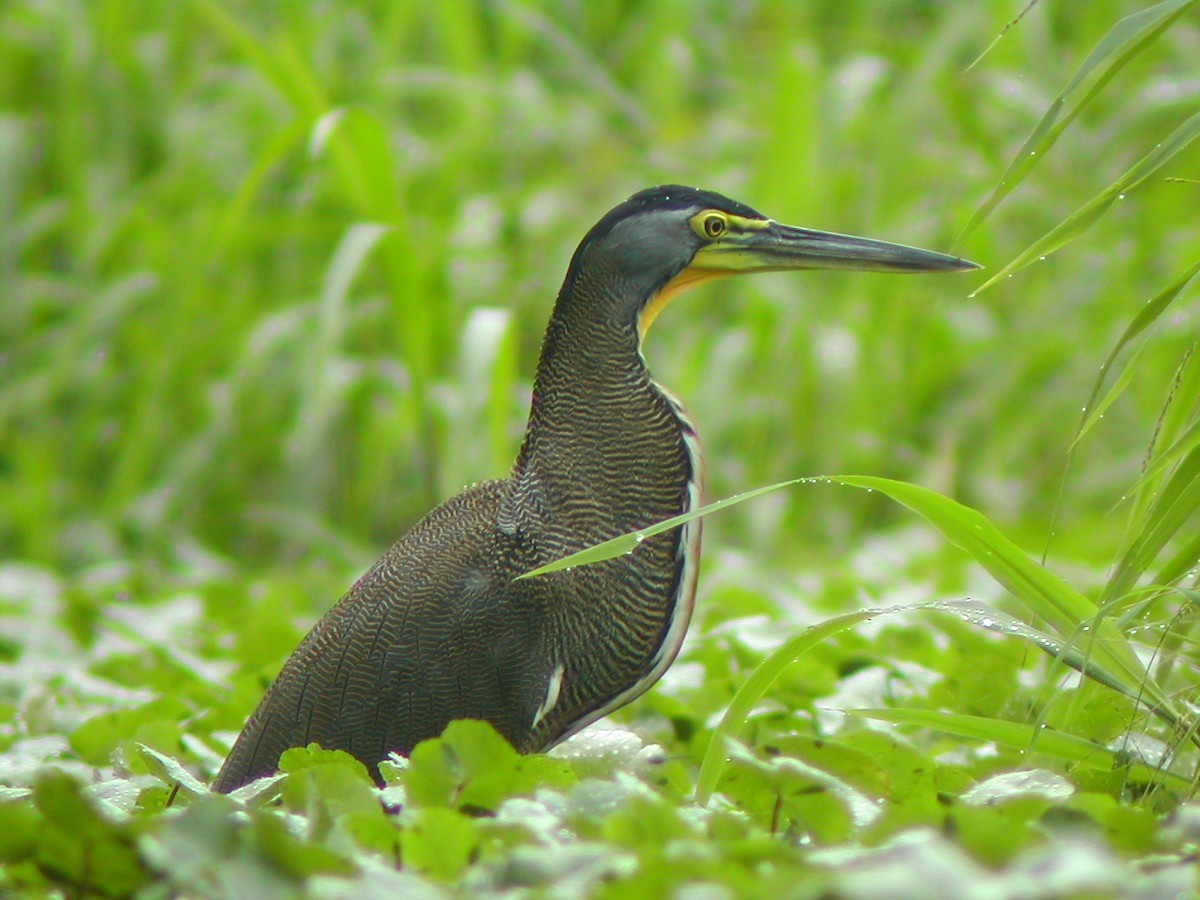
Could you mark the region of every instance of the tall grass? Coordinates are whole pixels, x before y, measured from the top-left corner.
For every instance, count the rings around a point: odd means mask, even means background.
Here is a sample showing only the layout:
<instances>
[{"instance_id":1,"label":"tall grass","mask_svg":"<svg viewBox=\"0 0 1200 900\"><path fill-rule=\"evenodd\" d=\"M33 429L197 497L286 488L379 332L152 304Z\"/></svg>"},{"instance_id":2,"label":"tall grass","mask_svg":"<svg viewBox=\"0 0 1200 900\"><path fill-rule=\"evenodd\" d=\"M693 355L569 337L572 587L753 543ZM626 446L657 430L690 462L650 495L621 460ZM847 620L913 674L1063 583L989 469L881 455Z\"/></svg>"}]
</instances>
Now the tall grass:
<instances>
[{"instance_id":1,"label":"tall grass","mask_svg":"<svg viewBox=\"0 0 1200 900\"><path fill-rule=\"evenodd\" d=\"M457 485L501 473L517 442L539 333L574 241L614 201L646 183L681 179L726 191L783 220L948 247L1023 136L1088 49L1126 6L1037 7L972 71L965 67L1011 13L1007 5L847 7L836 3L695 6L686 33L669 3L620 12L511 2L485 7L375 3L282 11L202 0L164 7L112 2L7 5L0 16L2 275L5 376L0 387L2 541L12 555L73 569L117 556L169 560L187 540L242 559L325 553L329 529L376 548ZM977 299L964 281L814 274L719 286L683 300L657 327L648 350L657 374L690 402L707 438L714 495L810 471L863 471L922 481L1035 529L1048 513L1071 435L1057 426L1075 411L1115 330L1195 248L1195 232L1177 227L1195 205L1194 186L1154 182L1099 228L1091 244L1038 265ZM1121 173L1195 97L1179 73L1195 35L1187 25L1172 29L1128 69L960 251L995 267ZM1110 530L1111 482L1131 476L1161 398L1156 388L1189 338L1177 327L1142 354L1143 377L1111 411L1072 482L1070 513ZM847 545L867 522L896 515L872 498L842 498L837 507L795 496L773 518L752 510L716 526L715 542L753 541L766 550ZM1171 170L1194 171L1194 149Z\"/></svg>"}]
</instances>

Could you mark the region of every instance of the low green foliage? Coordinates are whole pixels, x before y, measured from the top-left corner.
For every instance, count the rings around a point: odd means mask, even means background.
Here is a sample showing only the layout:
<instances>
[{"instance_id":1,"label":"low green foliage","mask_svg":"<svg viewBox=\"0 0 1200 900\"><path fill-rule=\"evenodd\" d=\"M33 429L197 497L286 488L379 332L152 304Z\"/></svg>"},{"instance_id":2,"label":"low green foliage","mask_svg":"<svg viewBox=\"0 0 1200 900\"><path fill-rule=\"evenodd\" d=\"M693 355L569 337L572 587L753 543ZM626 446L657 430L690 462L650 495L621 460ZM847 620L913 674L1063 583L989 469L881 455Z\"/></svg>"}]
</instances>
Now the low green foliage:
<instances>
[{"instance_id":1,"label":"low green foliage","mask_svg":"<svg viewBox=\"0 0 1200 900\"><path fill-rule=\"evenodd\" d=\"M1196 352L1198 1L1034 3L1015 24L1010 3L457 3L258 4L13 1L0 6L0 895L164 897L532 896L1186 896L1196 893L1199 646L1200 356ZM461 484L504 474L519 442L539 333L575 242L600 214L634 189L671 180L715 188L787 221L955 251L989 266L988 277L898 278L834 272L759 278L696 291L661 317L645 349L658 378L687 400L706 440L710 496L728 498L709 519L696 623L676 664L650 693L546 755L521 757L485 723L462 721L383 767L383 788L350 756L312 746L287 752L278 774L221 797L207 788L238 728L307 628L392 537ZM637 553L636 534L590 554Z\"/></svg>"},{"instance_id":2,"label":"low green foliage","mask_svg":"<svg viewBox=\"0 0 1200 900\"><path fill-rule=\"evenodd\" d=\"M495 812L503 800L513 795L530 794L540 787L565 788L576 781L569 766L540 756L521 756L485 722L459 721L448 726L442 738L424 742L414 749L402 779L408 799L418 804L448 806L465 812L480 813Z\"/></svg>"}]
</instances>

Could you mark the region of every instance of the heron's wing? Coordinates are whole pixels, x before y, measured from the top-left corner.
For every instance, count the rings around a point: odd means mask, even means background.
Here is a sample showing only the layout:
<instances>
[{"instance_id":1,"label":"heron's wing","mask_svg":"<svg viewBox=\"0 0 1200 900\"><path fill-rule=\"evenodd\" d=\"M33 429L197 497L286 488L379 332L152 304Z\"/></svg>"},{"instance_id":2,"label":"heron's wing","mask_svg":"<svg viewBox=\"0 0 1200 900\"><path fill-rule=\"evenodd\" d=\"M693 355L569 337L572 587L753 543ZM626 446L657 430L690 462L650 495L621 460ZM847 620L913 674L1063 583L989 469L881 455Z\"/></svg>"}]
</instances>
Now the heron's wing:
<instances>
[{"instance_id":1,"label":"heron's wing","mask_svg":"<svg viewBox=\"0 0 1200 900\"><path fill-rule=\"evenodd\" d=\"M407 755L418 741L438 735L452 719L485 717L514 744L531 728L546 677L534 663L541 632L539 607L511 588L512 546L494 524L504 482L483 482L439 506L391 548L318 623L290 658L240 735L213 787L224 792L274 770L284 749L316 742L326 749L344 749L364 762L377 777L376 763L393 751Z\"/></svg>"}]
</instances>

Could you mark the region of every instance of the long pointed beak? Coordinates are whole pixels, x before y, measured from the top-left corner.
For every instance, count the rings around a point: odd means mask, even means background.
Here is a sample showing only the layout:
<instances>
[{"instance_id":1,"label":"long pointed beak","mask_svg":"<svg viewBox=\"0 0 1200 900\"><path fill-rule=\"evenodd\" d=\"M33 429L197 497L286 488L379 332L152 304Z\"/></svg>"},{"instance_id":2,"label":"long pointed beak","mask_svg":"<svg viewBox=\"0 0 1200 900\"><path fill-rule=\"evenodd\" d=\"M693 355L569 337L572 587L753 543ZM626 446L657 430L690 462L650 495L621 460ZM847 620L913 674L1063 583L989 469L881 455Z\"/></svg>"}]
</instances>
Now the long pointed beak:
<instances>
[{"instance_id":1,"label":"long pointed beak","mask_svg":"<svg viewBox=\"0 0 1200 900\"><path fill-rule=\"evenodd\" d=\"M715 242L705 245L698 251L689 268L721 271L730 273L779 271L809 269L832 269L900 273L971 270L981 267L965 259L937 252L873 239L795 227L769 221L760 227L734 230Z\"/></svg>"}]
</instances>

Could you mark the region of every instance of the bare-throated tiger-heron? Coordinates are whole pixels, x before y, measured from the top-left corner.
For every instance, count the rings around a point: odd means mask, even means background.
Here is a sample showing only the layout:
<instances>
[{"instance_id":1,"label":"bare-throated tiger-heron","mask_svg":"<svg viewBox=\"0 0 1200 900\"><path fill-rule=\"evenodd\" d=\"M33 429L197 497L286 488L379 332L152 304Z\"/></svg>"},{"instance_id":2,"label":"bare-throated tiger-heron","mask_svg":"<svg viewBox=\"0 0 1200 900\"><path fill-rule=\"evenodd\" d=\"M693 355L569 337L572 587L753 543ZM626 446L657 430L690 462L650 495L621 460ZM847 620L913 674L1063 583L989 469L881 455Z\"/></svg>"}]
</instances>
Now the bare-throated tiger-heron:
<instances>
[{"instance_id":1,"label":"bare-throated tiger-heron","mask_svg":"<svg viewBox=\"0 0 1200 900\"><path fill-rule=\"evenodd\" d=\"M457 718L486 719L521 752L543 751L648 690L679 652L692 611L700 549L700 520L645 540L632 555L519 581L515 577L583 548L694 509L701 503L704 467L695 428L679 401L653 379L641 354L644 335L659 311L682 289L725 275L784 270L839 269L902 273L975 269L962 258L885 242L782 225L720 194L682 186L664 186L641 191L609 212L587 233L570 262L544 337L524 440L509 478L475 484L436 508L399 540L318 623L293 653L242 731L215 781L215 790L228 791L275 770L284 750L310 743L351 752L378 778L378 763L393 752L403 755Z\"/></svg>"}]
</instances>

